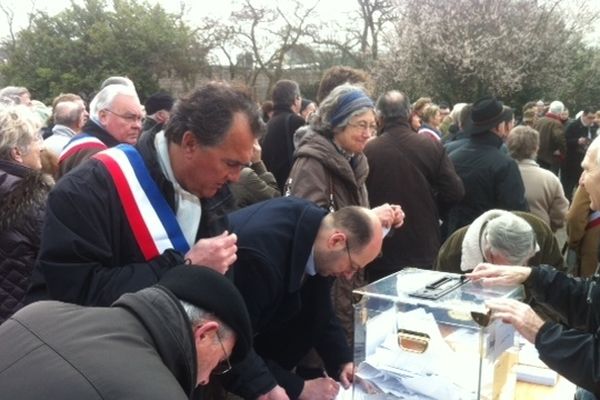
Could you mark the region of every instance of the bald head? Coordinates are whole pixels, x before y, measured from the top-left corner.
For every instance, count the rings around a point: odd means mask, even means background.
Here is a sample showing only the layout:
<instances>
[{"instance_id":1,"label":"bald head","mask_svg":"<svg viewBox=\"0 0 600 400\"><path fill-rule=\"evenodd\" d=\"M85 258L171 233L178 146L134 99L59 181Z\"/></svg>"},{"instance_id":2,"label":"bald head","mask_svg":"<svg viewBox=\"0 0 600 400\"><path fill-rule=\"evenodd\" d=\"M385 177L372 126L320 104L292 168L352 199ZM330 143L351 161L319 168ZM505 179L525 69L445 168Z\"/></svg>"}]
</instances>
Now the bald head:
<instances>
[{"instance_id":1,"label":"bald head","mask_svg":"<svg viewBox=\"0 0 600 400\"><path fill-rule=\"evenodd\" d=\"M410 114L410 101L407 95L399 91L393 90L381 95L377 101L376 107L378 112L384 123L386 122L401 121L407 121Z\"/></svg>"},{"instance_id":2,"label":"bald head","mask_svg":"<svg viewBox=\"0 0 600 400\"><path fill-rule=\"evenodd\" d=\"M54 109L54 123L67 126L72 129L76 131L80 128L81 114L85 111L82 102L78 101L63 101L58 103L57 103Z\"/></svg>"}]
</instances>

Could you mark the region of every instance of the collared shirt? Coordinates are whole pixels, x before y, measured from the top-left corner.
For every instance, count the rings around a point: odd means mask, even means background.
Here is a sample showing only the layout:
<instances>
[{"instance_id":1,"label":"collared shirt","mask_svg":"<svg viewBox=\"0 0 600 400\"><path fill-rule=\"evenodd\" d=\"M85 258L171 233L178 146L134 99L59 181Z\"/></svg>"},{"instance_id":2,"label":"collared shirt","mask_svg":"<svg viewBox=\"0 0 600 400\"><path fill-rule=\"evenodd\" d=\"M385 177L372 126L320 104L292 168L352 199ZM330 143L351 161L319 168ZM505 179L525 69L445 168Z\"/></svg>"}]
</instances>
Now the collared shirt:
<instances>
[{"instance_id":1,"label":"collared shirt","mask_svg":"<svg viewBox=\"0 0 600 400\"><path fill-rule=\"evenodd\" d=\"M318 273L316 271L316 267L314 259L314 245L309 256L306 263L305 269L305 273L310 276L314 276Z\"/></svg>"},{"instance_id":2,"label":"collared shirt","mask_svg":"<svg viewBox=\"0 0 600 400\"><path fill-rule=\"evenodd\" d=\"M174 189L175 195L176 218L189 245L192 247L195 242L196 236L201 218L201 203L199 198L181 187L177 181L172 170L168 150L168 145L163 131L159 131L155 137L155 145L160 168L167 178L172 184Z\"/></svg>"}]
</instances>

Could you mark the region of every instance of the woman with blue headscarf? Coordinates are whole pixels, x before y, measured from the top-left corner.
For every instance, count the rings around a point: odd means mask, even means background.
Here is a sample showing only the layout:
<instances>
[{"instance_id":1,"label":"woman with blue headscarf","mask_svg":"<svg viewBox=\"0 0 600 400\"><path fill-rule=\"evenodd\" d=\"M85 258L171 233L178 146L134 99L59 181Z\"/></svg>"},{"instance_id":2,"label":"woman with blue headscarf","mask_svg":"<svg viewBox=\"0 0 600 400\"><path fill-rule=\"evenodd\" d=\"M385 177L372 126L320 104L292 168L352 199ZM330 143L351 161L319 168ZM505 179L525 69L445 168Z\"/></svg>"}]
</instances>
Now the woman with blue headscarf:
<instances>
[{"instance_id":1,"label":"woman with blue headscarf","mask_svg":"<svg viewBox=\"0 0 600 400\"><path fill-rule=\"evenodd\" d=\"M284 189L284 194L307 199L331 211L347 206L369 206L368 196L365 183L369 170L367 159L363 153L366 143L377 134L377 122L374 104L361 87L349 84L344 84L335 88L322 102L310 122L309 130L302 138L294 154L294 162ZM352 344L353 330L352 290L363 285L365 281L361 266L351 280L336 279L332 292L333 300L337 315L345 329L349 343ZM385 204L374 210L379 214L383 227L399 226L403 218L403 214L399 206L392 206ZM348 239L347 246L349 254L359 250Z\"/></svg>"}]
</instances>

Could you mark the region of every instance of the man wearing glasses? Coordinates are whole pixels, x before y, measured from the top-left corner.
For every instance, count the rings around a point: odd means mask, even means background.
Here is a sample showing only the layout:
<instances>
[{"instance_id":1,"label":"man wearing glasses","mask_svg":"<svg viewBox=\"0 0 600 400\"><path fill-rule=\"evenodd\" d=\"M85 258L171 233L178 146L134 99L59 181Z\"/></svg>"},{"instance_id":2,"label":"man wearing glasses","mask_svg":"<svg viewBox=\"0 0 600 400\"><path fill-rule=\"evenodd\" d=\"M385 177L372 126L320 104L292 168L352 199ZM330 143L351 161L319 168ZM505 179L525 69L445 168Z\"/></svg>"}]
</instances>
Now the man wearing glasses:
<instances>
[{"instance_id":1,"label":"man wearing glasses","mask_svg":"<svg viewBox=\"0 0 600 400\"><path fill-rule=\"evenodd\" d=\"M117 400L146 399L188 400L197 385L207 385L212 375L225 373L231 368L231 364L244 358L252 346L251 324L243 299L233 284L219 273L205 267L177 266L163 276L159 284L121 297L109 308L85 307L57 302L39 302L23 309L0 326L0 391L3 397L22 400L46 398L53 399L86 399L97 398Z\"/></svg>"},{"instance_id":2,"label":"man wearing glasses","mask_svg":"<svg viewBox=\"0 0 600 400\"><path fill-rule=\"evenodd\" d=\"M380 254L383 232L380 220L372 210L356 206L345 207L331 213L309 201L291 197L283 197L270 200L247 207L229 215L232 229L238 236L238 259L231 271L235 283L245 300L256 337L254 350L244 362L235 365L223 385L230 391L249 399L272 400L276 399L327 400L335 398L341 384L347 388L353 378L352 353L343 330L333 310L330 291L334 278L349 279ZM291 371L311 348L315 348L325 363L327 376L306 381Z\"/></svg>"},{"instance_id":3,"label":"man wearing glasses","mask_svg":"<svg viewBox=\"0 0 600 400\"><path fill-rule=\"evenodd\" d=\"M59 169L58 176L60 177L90 158L96 153L123 143L135 145L141 132L143 113L136 89L132 86L117 84L112 84L103 88L93 99L90 104L90 113L89 118L79 134L74 136L61 151L59 158Z\"/></svg>"},{"instance_id":4,"label":"man wearing glasses","mask_svg":"<svg viewBox=\"0 0 600 400\"><path fill-rule=\"evenodd\" d=\"M242 168L250 163L254 141L262 126L258 107L246 90L221 82L209 82L177 102L166 129L153 135L143 136L135 147L124 144L99 152L92 158L59 180L48 203L40 253L28 299L32 301L48 298L85 305L108 306L124 293L133 292L152 285L173 266L186 262L207 266L224 273L236 258L236 236L227 232L226 212L232 199L227 184L239 179Z\"/></svg>"}]
</instances>

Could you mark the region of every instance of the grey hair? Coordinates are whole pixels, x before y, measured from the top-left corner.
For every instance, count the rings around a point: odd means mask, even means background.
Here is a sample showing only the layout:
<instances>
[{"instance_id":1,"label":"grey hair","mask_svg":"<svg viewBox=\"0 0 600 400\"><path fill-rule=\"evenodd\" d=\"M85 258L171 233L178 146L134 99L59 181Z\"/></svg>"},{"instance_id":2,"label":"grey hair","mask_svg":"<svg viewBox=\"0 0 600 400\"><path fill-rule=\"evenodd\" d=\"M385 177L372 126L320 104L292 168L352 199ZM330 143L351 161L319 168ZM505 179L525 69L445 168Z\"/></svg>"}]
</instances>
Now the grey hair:
<instances>
[{"instance_id":1,"label":"grey hair","mask_svg":"<svg viewBox=\"0 0 600 400\"><path fill-rule=\"evenodd\" d=\"M120 84L113 84L105 87L94 97L90 104L90 118L97 123L99 122L99 112L104 109L110 108L115 99L118 95L134 97L139 104L139 99L137 93L133 87Z\"/></svg>"},{"instance_id":2,"label":"grey hair","mask_svg":"<svg viewBox=\"0 0 600 400\"><path fill-rule=\"evenodd\" d=\"M24 105L9 105L0 107L0 159L7 160L12 160L11 150L16 147L22 154L28 154L30 144L37 139L41 125L39 119L30 108Z\"/></svg>"},{"instance_id":3,"label":"grey hair","mask_svg":"<svg viewBox=\"0 0 600 400\"><path fill-rule=\"evenodd\" d=\"M218 332L219 336L223 339L229 338L232 335L234 335L234 331L226 324L213 314L205 310L180 299L179 300L182 306L191 323L191 327L193 328L208 321L214 321L219 323L219 327Z\"/></svg>"},{"instance_id":4,"label":"grey hair","mask_svg":"<svg viewBox=\"0 0 600 400\"><path fill-rule=\"evenodd\" d=\"M59 124L67 126L72 127L79 121L80 117L84 110L83 102L69 101L60 101L54 108L54 115L53 119L55 124Z\"/></svg>"},{"instance_id":5,"label":"grey hair","mask_svg":"<svg viewBox=\"0 0 600 400\"><path fill-rule=\"evenodd\" d=\"M103 81L100 86L100 90L110 85L116 85L114 84L129 86L135 90L135 86L132 80L126 77L122 76L111 76Z\"/></svg>"},{"instance_id":6,"label":"grey hair","mask_svg":"<svg viewBox=\"0 0 600 400\"><path fill-rule=\"evenodd\" d=\"M336 110L341 98L352 92L359 90L368 96L365 91L361 86L349 84L343 84L333 89L330 93L321 103L318 109L310 123L312 129L322 135L331 139L334 135L334 128L331 122L333 114ZM372 111L376 116L375 107L363 107L353 112L338 124L335 126L335 130L343 130L348 124L353 117Z\"/></svg>"},{"instance_id":7,"label":"grey hair","mask_svg":"<svg viewBox=\"0 0 600 400\"><path fill-rule=\"evenodd\" d=\"M564 104L560 101L554 101L550 103L549 110L548 109L549 112L554 114L558 114L562 113L565 109L565 108Z\"/></svg>"},{"instance_id":8,"label":"grey hair","mask_svg":"<svg viewBox=\"0 0 600 400\"><path fill-rule=\"evenodd\" d=\"M538 246L536 240L536 236L534 231L530 224L522 218L512 213L505 213L495 218L489 220L482 233L482 247L485 253L490 252L502 255L513 265L526 265L528 261L537 251Z\"/></svg>"},{"instance_id":9,"label":"grey hair","mask_svg":"<svg viewBox=\"0 0 600 400\"><path fill-rule=\"evenodd\" d=\"M29 91L26 87L8 86L0 89L0 98L7 98L11 100L16 104L20 104L21 102L20 96L24 94L29 93Z\"/></svg>"}]
</instances>

